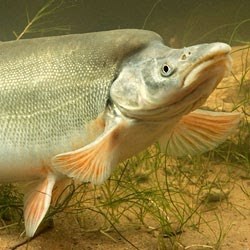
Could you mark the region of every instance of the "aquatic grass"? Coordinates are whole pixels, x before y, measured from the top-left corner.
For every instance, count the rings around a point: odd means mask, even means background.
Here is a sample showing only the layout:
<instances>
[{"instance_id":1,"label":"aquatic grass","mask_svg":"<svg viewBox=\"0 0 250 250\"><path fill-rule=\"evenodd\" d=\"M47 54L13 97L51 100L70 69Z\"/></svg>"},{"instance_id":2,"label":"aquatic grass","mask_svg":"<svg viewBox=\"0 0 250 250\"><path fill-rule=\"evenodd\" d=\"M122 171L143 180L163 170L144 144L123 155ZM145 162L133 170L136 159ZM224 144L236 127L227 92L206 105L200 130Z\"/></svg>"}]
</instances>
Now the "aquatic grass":
<instances>
[{"instance_id":1,"label":"aquatic grass","mask_svg":"<svg viewBox=\"0 0 250 250\"><path fill-rule=\"evenodd\" d=\"M245 24L250 22L250 19L247 19L243 20L238 23L237 24L234 29L231 35L229 40L229 44L232 44L234 38L239 28Z\"/></svg>"},{"instance_id":2,"label":"aquatic grass","mask_svg":"<svg viewBox=\"0 0 250 250\"><path fill-rule=\"evenodd\" d=\"M149 158L145 158L139 165L136 157L128 161L127 164L120 166L112 177L105 184L100 187L93 187L89 194L92 196L92 205L88 204L84 199L82 203L74 204L73 212L79 204L78 217L86 215L86 210L94 211L102 215L105 214L106 223L102 224L98 231L103 231L110 230L110 222L112 222L112 226L119 226L120 223L124 223L124 219L130 222L139 223L152 232L158 232L158 239L161 244L165 241L174 245L177 238L179 239L181 234L190 224L198 227L197 222L193 222L193 217L202 217L200 209L204 204L202 200L197 198L197 194L201 193L202 188L199 183L203 181L198 175L196 180L192 179L193 190L188 187L188 183L192 176L192 166L185 181L179 179L181 174L172 173L172 175L165 175L165 172L171 172L175 166L167 165L162 169L162 161L158 155L156 160ZM148 176L147 182L138 183L138 179L133 178L136 172L138 176L138 167L146 167L149 163L154 168L153 175ZM84 197L88 197L85 192ZM195 168L195 172L199 171ZM85 226L80 223L80 226Z\"/></svg>"},{"instance_id":3,"label":"aquatic grass","mask_svg":"<svg viewBox=\"0 0 250 250\"><path fill-rule=\"evenodd\" d=\"M241 68L240 70L241 74L234 75L236 74L232 73L235 80L236 86L238 86L237 100L233 103L232 107L232 111L236 111L241 112L241 122L238 129L237 134L230 140L228 140L210 153L216 158L217 157L224 160L225 162L240 165L249 175L250 161L250 149L249 151L250 143L250 96L250 81L247 77L247 73L249 75L250 68L249 59L249 46L247 46L235 51L232 53L241 52Z\"/></svg>"},{"instance_id":4,"label":"aquatic grass","mask_svg":"<svg viewBox=\"0 0 250 250\"><path fill-rule=\"evenodd\" d=\"M200 2L196 4L196 5L190 12L185 23L185 28L180 42L181 42L182 46L185 46L190 43L195 44L210 40L213 35L222 41L229 43L230 45L239 44L243 44L249 45L249 41L242 39L242 35L240 31L239 32L240 28L244 27L248 28L249 26L250 19L248 18L241 20L228 23L220 24L217 25L212 29L200 34L199 38L194 39L193 36L195 29L200 29L199 22L201 18L200 14L204 8L205 4ZM235 19L240 18L240 6L235 14ZM223 34L219 38L217 34Z\"/></svg>"},{"instance_id":5,"label":"aquatic grass","mask_svg":"<svg viewBox=\"0 0 250 250\"><path fill-rule=\"evenodd\" d=\"M133 169L131 173L124 175L121 180L119 176L119 186L116 185L117 180L113 178L107 181L99 190L97 199L94 198L95 208L101 214L105 214L106 218L108 217L109 221L112 221L113 225L119 225L120 221L125 219L131 221L138 220L143 226L152 231L159 231L164 237L178 235L181 231L180 225L184 224L183 214L185 210L181 209L185 205L181 199L171 204L168 198L171 192L177 193L180 191L175 189L170 191L157 180L158 177L154 178L154 182L150 185L144 183L139 185L133 178ZM169 217L173 214L177 214L176 218L170 220ZM87 203L84 202L81 206ZM151 217L155 220L153 222ZM97 188L95 187L95 193ZM102 230L106 230L103 227Z\"/></svg>"},{"instance_id":6,"label":"aquatic grass","mask_svg":"<svg viewBox=\"0 0 250 250\"><path fill-rule=\"evenodd\" d=\"M55 34L56 33L61 33L65 34L69 32L70 30L70 26L68 25L60 25L52 26L52 22L49 20L51 19L56 15L64 8L68 8L73 6L75 5L66 5L64 0L47 0L44 5L42 5L40 9L39 8L32 18L30 16L29 11L26 5L26 12L27 24L23 29L23 30L19 32L13 31L14 36L15 34L16 40L18 40L29 34L35 35L36 34L43 35L43 36L47 35L51 33Z\"/></svg>"},{"instance_id":7,"label":"aquatic grass","mask_svg":"<svg viewBox=\"0 0 250 250\"><path fill-rule=\"evenodd\" d=\"M10 226L15 225L13 226L18 226L22 220L23 214L23 195L19 192L17 187L11 184L3 184L1 185L0 186L0 221L2 225L1 226L2 229L8 229Z\"/></svg>"}]
</instances>

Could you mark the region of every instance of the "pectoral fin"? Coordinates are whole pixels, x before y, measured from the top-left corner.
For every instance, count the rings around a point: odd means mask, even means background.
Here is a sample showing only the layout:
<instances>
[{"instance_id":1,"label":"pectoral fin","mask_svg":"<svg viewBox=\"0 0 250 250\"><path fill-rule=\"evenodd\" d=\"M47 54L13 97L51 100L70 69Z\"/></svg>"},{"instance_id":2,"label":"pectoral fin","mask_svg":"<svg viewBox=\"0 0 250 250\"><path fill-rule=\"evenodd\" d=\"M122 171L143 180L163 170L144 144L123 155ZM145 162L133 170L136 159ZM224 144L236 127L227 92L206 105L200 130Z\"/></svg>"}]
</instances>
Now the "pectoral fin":
<instances>
[{"instance_id":1,"label":"pectoral fin","mask_svg":"<svg viewBox=\"0 0 250 250\"><path fill-rule=\"evenodd\" d=\"M234 113L214 112L202 110L197 110L183 117L170 133L163 137L159 139L160 146L162 151L170 155L175 156L179 156L199 154L214 148L224 141L236 128L240 120L240 113Z\"/></svg>"},{"instance_id":2,"label":"pectoral fin","mask_svg":"<svg viewBox=\"0 0 250 250\"><path fill-rule=\"evenodd\" d=\"M48 175L45 179L34 182L29 186L29 190L27 194L26 192L24 206L24 217L25 223L26 235L30 237L34 236L35 233L37 229L44 217L50 205L52 190L56 180L54 176L52 175Z\"/></svg>"},{"instance_id":3,"label":"pectoral fin","mask_svg":"<svg viewBox=\"0 0 250 250\"><path fill-rule=\"evenodd\" d=\"M117 150L120 140L121 133L124 127L124 123L121 121L120 123L116 123L111 126L99 137L95 141L84 147L77 150L57 155L52 159L52 163L56 170L69 177L75 178L82 182L90 182L96 184L100 184L104 182L110 175L112 170L117 163Z\"/></svg>"}]
</instances>

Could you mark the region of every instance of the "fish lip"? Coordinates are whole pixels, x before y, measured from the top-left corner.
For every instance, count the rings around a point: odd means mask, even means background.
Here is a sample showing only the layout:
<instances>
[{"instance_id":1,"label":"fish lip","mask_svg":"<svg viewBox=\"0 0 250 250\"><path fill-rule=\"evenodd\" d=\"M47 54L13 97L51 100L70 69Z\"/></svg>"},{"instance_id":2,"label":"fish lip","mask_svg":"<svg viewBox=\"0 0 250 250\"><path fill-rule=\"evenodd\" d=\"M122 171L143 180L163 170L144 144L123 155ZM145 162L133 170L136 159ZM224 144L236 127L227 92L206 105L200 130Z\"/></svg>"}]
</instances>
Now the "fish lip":
<instances>
[{"instance_id":1,"label":"fish lip","mask_svg":"<svg viewBox=\"0 0 250 250\"><path fill-rule=\"evenodd\" d=\"M205 57L205 58L200 60L193 65L192 66L192 67L187 70L187 72L183 78L181 82L181 86L182 88L186 88L190 86L190 84L186 84L186 83L189 79L188 80L189 76L193 74L195 70L198 71L197 73L201 72L207 68L211 67L213 65L217 64L221 62L226 64L225 67L224 75L225 75L229 72L230 72L232 60L228 53L224 54L223 54Z\"/></svg>"},{"instance_id":2,"label":"fish lip","mask_svg":"<svg viewBox=\"0 0 250 250\"><path fill-rule=\"evenodd\" d=\"M181 82L181 87L183 88L188 87L189 84L185 84L188 78L194 71L198 69L200 72L206 67L202 67L207 64L208 67L219 62L220 61L228 62L230 64L226 67L228 72L231 68L232 60L230 56L231 48L228 44L222 43L212 43L213 47L208 50L206 54L201 57L193 64L185 70L186 72L187 73L183 72L184 76Z\"/></svg>"}]
</instances>

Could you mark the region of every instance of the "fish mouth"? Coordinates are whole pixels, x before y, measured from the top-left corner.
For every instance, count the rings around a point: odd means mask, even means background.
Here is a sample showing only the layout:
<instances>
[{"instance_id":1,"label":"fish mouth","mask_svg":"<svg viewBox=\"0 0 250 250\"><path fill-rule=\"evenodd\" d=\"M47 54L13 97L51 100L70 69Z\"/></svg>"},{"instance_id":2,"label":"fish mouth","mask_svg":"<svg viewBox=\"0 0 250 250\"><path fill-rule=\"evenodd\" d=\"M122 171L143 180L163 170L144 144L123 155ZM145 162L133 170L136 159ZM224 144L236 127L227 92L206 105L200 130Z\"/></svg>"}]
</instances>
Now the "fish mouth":
<instances>
[{"instance_id":1,"label":"fish mouth","mask_svg":"<svg viewBox=\"0 0 250 250\"><path fill-rule=\"evenodd\" d=\"M201 84L210 78L214 76L216 76L221 79L228 73L230 72L231 67L231 63L232 61L228 51L225 51L227 52L211 55L206 57L194 64L191 69L190 68L182 81L182 87L185 88L189 88L191 85L191 90L195 88L196 86Z\"/></svg>"},{"instance_id":2,"label":"fish mouth","mask_svg":"<svg viewBox=\"0 0 250 250\"><path fill-rule=\"evenodd\" d=\"M213 91L226 74L230 72L232 60L229 54L231 47L225 44L222 44L211 50L205 55L181 73L184 75L180 82L179 88L173 93L167 96L165 100L160 104L151 109L135 110L132 113L127 110L127 115L133 118L155 122L167 121L166 119L176 118L180 117L196 109L202 105Z\"/></svg>"},{"instance_id":3,"label":"fish mouth","mask_svg":"<svg viewBox=\"0 0 250 250\"><path fill-rule=\"evenodd\" d=\"M169 98L168 102L163 105L168 106L183 100L186 96L191 95L195 98L196 97L192 95L196 92L202 92L201 96L208 97L215 88L224 77L226 75L230 72L231 66L231 57L228 54L224 55L217 55L209 58L199 63L192 68L186 75L183 79L181 83L181 88L178 93L174 94L171 98Z\"/></svg>"}]
</instances>

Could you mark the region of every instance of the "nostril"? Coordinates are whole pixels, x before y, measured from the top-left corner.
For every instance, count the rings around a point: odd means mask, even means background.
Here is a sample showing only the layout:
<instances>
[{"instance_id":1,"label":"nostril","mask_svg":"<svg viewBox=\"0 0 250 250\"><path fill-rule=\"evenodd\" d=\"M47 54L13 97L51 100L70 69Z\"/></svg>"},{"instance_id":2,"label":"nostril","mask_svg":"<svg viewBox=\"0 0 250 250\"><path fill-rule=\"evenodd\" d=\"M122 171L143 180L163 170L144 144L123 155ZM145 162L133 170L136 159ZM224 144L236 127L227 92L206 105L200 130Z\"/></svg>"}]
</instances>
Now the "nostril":
<instances>
[{"instance_id":1,"label":"nostril","mask_svg":"<svg viewBox=\"0 0 250 250\"><path fill-rule=\"evenodd\" d=\"M192 54L191 51L186 51L188 52L184 52L181 57L181 60L186 60L188 56L190 56Z\"/></svg>"},{"instance_id":2,"label":"nostril","mask_svg":"<svg viewBox=\"0 0 250 250\"><path fill-rule=\"evenodd\" d=\"M185 55L187 54L183 54L181 58L181 60L185 60L187 56Z\"/></svg>"}]
</instances>

